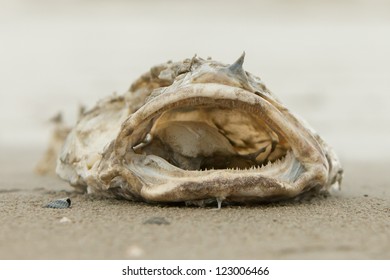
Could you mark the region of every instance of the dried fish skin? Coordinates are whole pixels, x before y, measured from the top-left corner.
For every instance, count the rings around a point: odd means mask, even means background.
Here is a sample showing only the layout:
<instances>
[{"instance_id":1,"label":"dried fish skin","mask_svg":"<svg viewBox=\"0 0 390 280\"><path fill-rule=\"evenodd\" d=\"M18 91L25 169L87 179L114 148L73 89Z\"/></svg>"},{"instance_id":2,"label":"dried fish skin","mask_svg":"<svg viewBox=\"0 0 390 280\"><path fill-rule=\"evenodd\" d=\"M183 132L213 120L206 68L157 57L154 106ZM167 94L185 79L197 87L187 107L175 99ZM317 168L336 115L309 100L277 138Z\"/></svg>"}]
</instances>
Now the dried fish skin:
<instances>
[{"instance_id":1,"label":"dried fish skin","mask_svg":"<svg viewBox=\"0 0 390 280\"><path fill-rule=\"evenodd\" d=\"M101 101L91 110L85 113L67 137L57 162L57 174L76 188L84 191L133 200L141 200L151 202L189 202L217 200L219 205L223 202L253 202L272 201L293 198L309 192L314 193L326 192L339 186L343 172L339 159L331 147L302 119L289 111L264 84L261 79L243 69L244 53L235 63L227 64L195 57L177 62L169 62L153 67L133 83L128 92L121 96L113 96Z\"/></svg>"}]
</instances>

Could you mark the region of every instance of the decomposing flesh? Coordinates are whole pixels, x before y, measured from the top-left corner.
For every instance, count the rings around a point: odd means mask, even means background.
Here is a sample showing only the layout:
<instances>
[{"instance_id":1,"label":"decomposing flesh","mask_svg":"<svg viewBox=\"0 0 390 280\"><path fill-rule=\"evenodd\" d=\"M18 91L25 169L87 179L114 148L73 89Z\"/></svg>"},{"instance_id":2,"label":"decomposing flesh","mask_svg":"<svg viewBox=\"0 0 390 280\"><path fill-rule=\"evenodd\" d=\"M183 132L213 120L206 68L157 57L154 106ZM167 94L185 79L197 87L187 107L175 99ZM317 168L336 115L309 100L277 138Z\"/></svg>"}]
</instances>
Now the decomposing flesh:
<instances>
[{"instance_id":1,"label":"decomposing flesh","mask_svg":"<svg viewBox=\"0 0 390 280\"><path fill-rule=\"evenodd\" d=\"M196 57L178 62L169 62L154 67L134 82L128 92L120 96L112 96L99 102L93 109L84 113L67 137L59 156L56 171L59 176L80 190L132 200L141 200L151 202L206 202L211 200L237 202L272 201L300 196L304 193L321 193L338 186L342 177L342 169L335 153L305 122L290 112L267 88L259 78L243 70L244 54L234 64L224 64L210 59L206 60Z\"/></svg>"}]
</instances>

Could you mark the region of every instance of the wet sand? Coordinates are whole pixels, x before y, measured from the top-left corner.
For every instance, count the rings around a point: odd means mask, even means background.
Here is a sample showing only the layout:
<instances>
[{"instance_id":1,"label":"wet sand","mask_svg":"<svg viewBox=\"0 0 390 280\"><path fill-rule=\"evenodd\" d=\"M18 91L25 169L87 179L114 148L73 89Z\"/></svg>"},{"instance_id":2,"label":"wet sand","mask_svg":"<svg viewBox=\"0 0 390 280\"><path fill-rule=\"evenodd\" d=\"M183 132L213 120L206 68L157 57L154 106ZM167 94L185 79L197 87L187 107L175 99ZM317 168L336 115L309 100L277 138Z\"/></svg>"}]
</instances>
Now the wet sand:
<instances>
[{"instance_id":1,"label":"wet sand","mask_svg":"<svg viewBox=\"0 0 390 280\"><path fill-rule=\"evenodd\" d=\"M390 259L390 206L389 179L386 162L344 162L346 173L342 191L327 198L315 198L308 201L246 206L226 206L221 209L178 206L151 205L111 199L102 199L76 193L64 182L54 177L41 177L32 173L32 164L39 160L40 151L3 149L1 161L0 188L0 259ZM57 209L41 208L46 202L69 196L72 200L72 207L68 209Z\"/></svg>"}]
</instances>

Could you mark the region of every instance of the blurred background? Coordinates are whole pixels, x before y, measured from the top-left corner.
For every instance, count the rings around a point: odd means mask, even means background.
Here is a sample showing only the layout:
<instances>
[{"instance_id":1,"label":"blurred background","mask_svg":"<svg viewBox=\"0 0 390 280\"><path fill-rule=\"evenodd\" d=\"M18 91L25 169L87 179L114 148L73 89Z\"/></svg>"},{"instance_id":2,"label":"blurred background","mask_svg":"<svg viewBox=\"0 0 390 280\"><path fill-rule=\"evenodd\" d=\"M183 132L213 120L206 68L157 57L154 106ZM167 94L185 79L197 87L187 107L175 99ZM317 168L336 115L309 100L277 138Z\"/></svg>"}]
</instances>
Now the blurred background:
<instances>
[{"instance_id":1,"label":"blurred background","mask_svg":"<svg viewBox=\"0 0 390 280\"><path fill-rule=\"evenodd\" d=\"M242 52L246 52L246 70L261 77L266 84L291 110L304 118L335 148L341 159L356 160L390 159L389 141L390 137L390 1L350 0L336 1L281 0L265 1L254 0L224 1L199 0L195 1L173 0L156 1L148 0L136 1L112 0L108 1L76 0L61 1L35 0L0 0L0 149L21 148L43 151L49 139L51 128L48 120L61 110L65 115L65 119L70 125L75 121L79 105L83 104L90 108L100 99L114 92L124 93L136 78L155 64L191 57L195 54L228 63L235 61Z\"/></svg>"}]
</instances>

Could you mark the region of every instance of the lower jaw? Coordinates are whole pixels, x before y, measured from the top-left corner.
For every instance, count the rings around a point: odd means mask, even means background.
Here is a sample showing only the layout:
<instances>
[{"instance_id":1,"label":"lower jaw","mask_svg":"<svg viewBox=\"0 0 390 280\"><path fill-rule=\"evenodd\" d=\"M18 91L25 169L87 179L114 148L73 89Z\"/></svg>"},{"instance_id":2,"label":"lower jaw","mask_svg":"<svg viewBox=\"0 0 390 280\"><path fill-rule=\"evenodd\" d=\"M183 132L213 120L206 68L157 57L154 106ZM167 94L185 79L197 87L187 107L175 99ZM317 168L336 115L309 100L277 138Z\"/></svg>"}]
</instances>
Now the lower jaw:
<instances>
[{"instance_id":1,"label":"lower jaw","mask_svg":"<svg viewBox=\"0 0 390 280\"><path fill-rule=\"evenodd\" d=\"M167 173L155 170L149 172L143 168L142 172L146 172L153 177L146 178L145 174L136 174L142 177L142 183L145 189L142 192L142 196L146 201L164 202L196 201L210 199L218 199L222 201L247 202L278 200L282 197L287 198L293 197L297 195L292 185L273 178L269 178L255 172L246 171L242 172L238 172L234 170L196 171L183 171L179 170Z\"/></svg>"},{"instance_id":2,"label":"lower jaw","mask_svg":"<svg viewBox=\"0 0 390 280\"><path fill-rule=\"evenodd\" d=\"M302 165L299 164L295 174L295 178L288 179L292 166L288 164L277 166L266 166L262 168L240 169L223 169L217 170L195 171L183 170L170 164L164 160L155 156L149 156L137 155L132 159L140 162L130 162L126 167L131 177L128 181L130 182L137 178L140 191L142 194L142 199L151 202L181 202L198 201L213 200L217 199L223 201L246 203L249 202L258 202L271 201L292 198L300 193L294 186L295 182L305 171Z\"/></svg>"}]
</instances>

